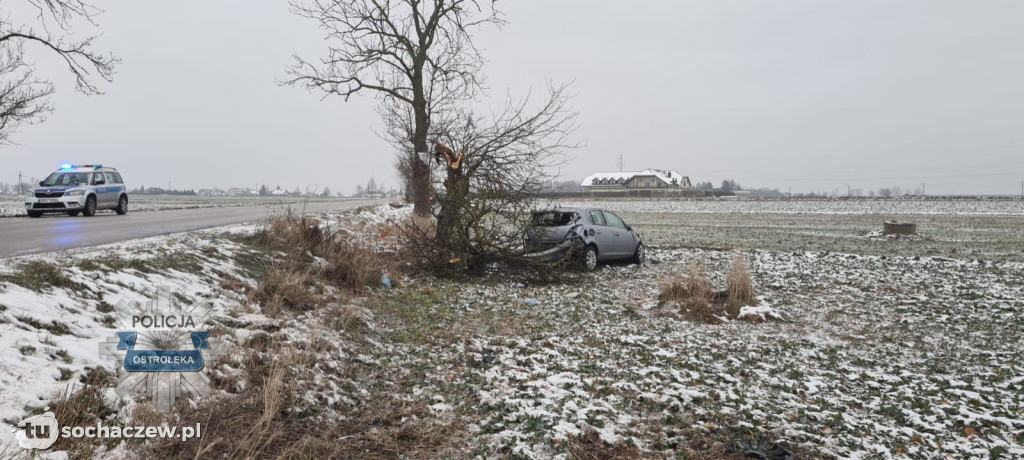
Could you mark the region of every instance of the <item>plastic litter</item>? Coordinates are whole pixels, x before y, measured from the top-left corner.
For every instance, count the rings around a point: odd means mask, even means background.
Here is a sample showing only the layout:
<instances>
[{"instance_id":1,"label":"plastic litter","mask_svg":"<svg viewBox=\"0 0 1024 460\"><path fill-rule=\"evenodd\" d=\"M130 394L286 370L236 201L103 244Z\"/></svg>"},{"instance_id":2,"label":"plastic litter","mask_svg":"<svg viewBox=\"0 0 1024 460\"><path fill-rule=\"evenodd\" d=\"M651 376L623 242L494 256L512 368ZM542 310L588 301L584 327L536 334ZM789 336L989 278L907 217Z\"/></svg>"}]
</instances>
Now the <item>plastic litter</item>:
<instances>
[{"instance_id":1,"label":"plastic litter","mask_svg":"<svg viewBox=\"0 0 1024 460\"><path fill-rule=\"evenodd\" d=\"M392 288L392 284L390 278L389 278L387 273L386 272L382 274L381 278L381 282L387 289L391 289Z\"/></svg>"},{"instance_id":2,"label":"plastic litter","mask_svg":"<svg viewBox=\"0 0 1024 460\"><path fill-rule=\"evenodd\" d=\"M540 301L535 298L528 298L523 301L523 302L528 305L534 306L539 305Z\"/></svg>"}]
</instances>

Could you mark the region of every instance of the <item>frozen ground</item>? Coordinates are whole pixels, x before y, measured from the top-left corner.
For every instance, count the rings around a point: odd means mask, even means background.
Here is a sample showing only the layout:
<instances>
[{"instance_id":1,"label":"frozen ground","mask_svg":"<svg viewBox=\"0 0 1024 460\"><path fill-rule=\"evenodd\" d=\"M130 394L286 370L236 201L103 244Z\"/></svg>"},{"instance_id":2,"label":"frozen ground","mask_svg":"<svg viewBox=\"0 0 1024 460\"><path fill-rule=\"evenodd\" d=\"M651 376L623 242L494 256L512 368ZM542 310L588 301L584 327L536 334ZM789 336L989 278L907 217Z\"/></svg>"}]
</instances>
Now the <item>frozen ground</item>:
<instances>
[{"instance_id":1,"label":"frozen ground","mask_svg":"<svg viewBox=\"0 0 1024 460\"><path fill-rule=\"evenodd\" d=\"M959 215L968 216L991 215L1024 215L1024 199L1015 197L995 198L966 198L948 198L836 199L696 199L662 200L640 199L618 199L595 201L583 201L579 203L597 203L615 210L626 210L639 213L707 213L792 214L867 215Z\"/></svg>"},{"instance_id":2,"label":"frozen ground","mask_svg":"<svg viewBox=\"0 0 1024 460\"><path fill-rule=\"evenodd\" d=\"M130 195L130 210L134 212L143 211L238 206L246 206L285 203L301 203L309 199L301 197L239 197L217 196L172 196L150 195ZM21 195L0 195L0 217L15 216L22 216L26 215ZM316 198L313 201L319 201L324 199Z\"/></svg>"},{"instance_id":3,"label":"frozen ground","mask_svg":"<svg viewBox=\"0 0 1024 460\"><path fill-rule=\"evenodd\" d=\"M806 458L1024 458L1024 268L1018 215L968 216L950 222L944 213L916 213L981 236L975 239L934 236L894 239L867 237L878 214L794 214L809 230L797 230L777 213L677 212L648 203L645 208L601 202L619 211L654 243L649 266L611 265L561 284L535 286L497 275L473 283L401 277L393 290L373 289L347 309L356 320L339 329L326 319L331 307L273 320L243 306L245 298L221 282L232 277L251 284L249 250L218 231L151 239L114 246L0 261L0 349L0 422L10 424L28 410L42 406L89 365L114 366L95 355L95 344L111 333L103 304L144 297L152 286L166 283L182 293L184 301L211 300L232 346L241 347L260 334L285 340L299 349L317 351L315 359L294 375L301 392L290 411L337 426L364 405L428 408L388 423L432 425L450 445L443 451L456 458L567 458L572 444L589 432L610 444L639 446L650 457L677 457L741 437L780 441ZM739 320L713 326L685 321L675 308L657 304L658 281L703 260L719 285L731 257L739 251L749 264L761 311L784 317L766 322ZM18 275L34 259L66 267L71 286L28 290L35 279ZM216 367L219 397L229 398L249 384L239 371L246 363L228 360ZM404 213L383 206L372 212L345 215L341 228L355 228L353 220L379 224L401 218ZM821 245L806 245L789 239L803 234ZM361 436L343 436L331 442L352 444ZM150 262L124 264L137 257ZM833 227L843 236L828 236Z\"/></svg>"},{"instance_id":4,"label":"frozen ground","mask_svg":"<svg viewBox=\"0 0 1024 460\"><path fill-rule=\"evenodd\" d=\"M1024 199L938 199L922 200L900 199L858 200L767 200L601 201L560 203L567 206L577 204L605 207L619 213L632 225L640 230L649 245L664 247L690 247L769 250L785 252L810 250L864 254L968 258L1024 262ZM919 236L908 238L874 238L869 235L882 229L883 223L889 219L917 223Z\"/></svg>"}]
</instances>

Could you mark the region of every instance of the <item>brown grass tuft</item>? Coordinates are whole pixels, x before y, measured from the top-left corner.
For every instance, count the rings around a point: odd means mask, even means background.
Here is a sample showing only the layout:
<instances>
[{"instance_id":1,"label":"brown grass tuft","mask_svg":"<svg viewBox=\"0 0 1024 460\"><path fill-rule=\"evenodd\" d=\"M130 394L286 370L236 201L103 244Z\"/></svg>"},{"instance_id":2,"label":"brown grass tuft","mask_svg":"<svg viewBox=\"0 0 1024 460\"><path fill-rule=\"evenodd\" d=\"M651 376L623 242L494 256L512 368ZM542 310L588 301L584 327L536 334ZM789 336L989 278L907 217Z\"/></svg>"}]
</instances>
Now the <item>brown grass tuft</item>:
<instances>
[{"instance_id":1,"label":"brown grass tuft","mask_svg":"<svg viewBox=\"0 0 1024 460\"><path fill-rule=\"evenodd\" d=\"M258 418L252 426L238 441L230 458L249 458L265 454L282 434L282 426L281 422L275 422L284 407L288 385L284 382L289 372L283 363L278 362L270 366L264 378L260 393L260 398L256 400L253 409L262 409Z\"/></svg>"},{"instance_id":2,"label":"brown grass tuft","mask_svg":"<svg viewBox=\"0 0 1024 460\"><path fill-rule=\"evenodd\" d=\"M710 323L718 322L717 316L718 310L714 305L715 292L709 279L705 265L702 261L689 265L685 276L674 276L660 283L659 301L664 304L673 303L678 306L682 315L689 320Z\"/></svg>"},{"instance_id":3,"label":"brown grass tuft","mask_svg":"<svg viewBox=\"0 0 1024 460\"><path fill-rule=\"evenodd\" d=\"M263 313L269 317L278 318L283 310L294 311L305 311L312 310L317 304L319 299L311 290L315 280L314 275L307 271L301 271L295 268L282 264L273 264L250 295L249 300L260 304Z\"/></svg>"},{"instance_id":4,"label":"brown grass tuft","mask_svg":"<svg viewBox=\"0 0 1024 460\"><path fill-rule=\"evenodd\" d=\"M108 385L112 383L112 377L100 368L95 368L82 377L82 381L77 385L70 385L60 392L51 405L59 427L81 427L94 426L113 412L104 404L103 393ZM90 458L93 451L108 440L97 438L83 438L79 439L58 437L57 441L51 449L54 451L69 450L72 458L78 457Z\"/></svg>"},{"instance_id":5,"label":"brown grass tuft","mask_svg":"<svg viewBox=\"0 0 1024 460\"><path fill-rule=\"evenodd\" d=\"M756 304L751 275L741 255L737 254L733 257L730 270L727 276L727 305L730 316L734 318L738 317L741 306L754 305Z\"/></svg>"},{"instance_id":6,"label":"brown grass tuft","mask_svg":"<svg viewBox=\"0 0 1024 460\"><path fill-rule=\"evenodd\" d=\"M663 305L671 304L678 307L681 315L688 320L709 323L719 323L722 316L737 318L742 305L755 305L755 296L752 283L752 278L741 256L737 254L732 260L730 271L726 275L726 289L721 291L715 289L709 279L704 262L690 264L685 275L674 275L660 282L659 302Z\"/></svg>"}]
</instances>

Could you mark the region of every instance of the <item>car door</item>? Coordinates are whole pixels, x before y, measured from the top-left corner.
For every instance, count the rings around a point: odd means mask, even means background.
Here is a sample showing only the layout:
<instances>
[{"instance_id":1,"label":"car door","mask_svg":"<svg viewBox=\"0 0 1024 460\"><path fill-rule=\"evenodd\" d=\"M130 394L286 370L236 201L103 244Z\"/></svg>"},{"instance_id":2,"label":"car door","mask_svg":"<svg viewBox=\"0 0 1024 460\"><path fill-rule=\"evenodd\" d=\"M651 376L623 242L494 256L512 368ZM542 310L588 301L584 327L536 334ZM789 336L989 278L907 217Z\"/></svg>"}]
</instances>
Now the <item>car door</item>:
<instances>
[{"instance_id":1,"label":"car door","mask_svg":"<svg viewBox=\"0 0 1024 460\"><path fill-rule=\"evenodd\" d=\"M104 173L108 197L108 205L113 208L117 206L118 202L123 186L117 174L110 172L106 172Z\"/></svg>"},{"instance_id":2,"label":"car door","mask_svg":"<svg viewBox=\"0 0 1024 460\"><path fill-rule=\"evenodd\" d=\"M110 195L109 188L106 183L106 179L102 172L93 172L91 184L96 196L97 209L102 209L110 206Z\"/></svg>"},{"instance_id":3,"label":"car door","mask_svg":"<svg viewBox=\"0 0 1024 460\"><path fill-rule=\"evenodd\" d=\"M598 250L598 258L603 260L615 257L614 253L615 249L615 238L613 228L608 227L604 214L599 210L592 210L588 212L588 218L595 232L594 240L597 244Z\"/></svg>"},{"instance_id":4,"label":"car door","mask_svg":"<svg viewBox=\"0 0 1024 460\"><path fill-rule=\"evenodd\" d=\"M633 248L631 247L632 239L630 232L626 229L626 225L620 217L609 211L603 211L604 216L607 223L609 232L613 235L614 247L612 255L616 258L626 257L632 254Z\"/></svg>"}]
</instances>

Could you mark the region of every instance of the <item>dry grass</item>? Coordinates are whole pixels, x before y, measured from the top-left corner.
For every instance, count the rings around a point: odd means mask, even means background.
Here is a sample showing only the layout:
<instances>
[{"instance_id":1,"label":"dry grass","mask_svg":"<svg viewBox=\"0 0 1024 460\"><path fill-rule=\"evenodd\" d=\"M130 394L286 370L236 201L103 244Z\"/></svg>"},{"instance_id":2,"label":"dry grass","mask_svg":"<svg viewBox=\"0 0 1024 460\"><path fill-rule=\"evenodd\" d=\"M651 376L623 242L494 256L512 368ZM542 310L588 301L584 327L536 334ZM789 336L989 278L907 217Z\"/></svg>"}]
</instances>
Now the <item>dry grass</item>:
<instances>
[{"instance_id":1,"label":"dry grass","mask_svg":"<svg viewBox=\"0 0 1024 460\"><path fill-rule=\"evenodd\" d=\"M375 316L373 312L359 303L360 298L355 301L347 304L331 303L324 306L319 312L323 319L322 324L327 327L336 330L352 331L365 329L373 324Z\"/></svg>"},{"instance_id":2,"label":"dry grass","mask_svg":"<svg viewBox=\"0 0 1024 460\"><path fill-rule=\"evenodd\" d=\"M756 302L751 275L740 253L733 256L730 270L726 277L727 285L727 299L726 303L729 315L734 318L738 317L741 306L755 305Z\"/></svg>"},{"instance_id":3,"label":"dry grass","mask_svg":"<svg viewBox=\"0 0 1024 460\"><path fill-rule=\"evenodd\" d=\"M339 369L339 379L367 382L368 397L358 399L357 404L342 413L343 419L327 423L319 422L314 415L300 411L303 391L295 383L306 369L313 365L317 353L304 353L273 334L262 334L260 339L249 340L239 353L244 353L250 385L237 394L201 400L194 408L183 399L172 413L146 423L187 426L202 423L202 438L187 440L153 440L139 456L167 459L224 458L240 459L255 458L282 459L331 458L440 458L453 455L451 445L463 439L453 435L452 427L435 424L426 401L411 401L394 397L395 384L408 388L422 382L421 374L404 377L380 374L380 369L372 366L355 366ZM215 382L218 386L231 384L227 382Z\"/></svg>"},{"instance_id":4,"label":"dry grass","mask_svg":"<svg viewBox=\"0 0 1024 460\"><path fill-rule=\"evenodd\" d=\"M173 425L203 424L203 438L180 442L156 442L147 447L159 458L394 458L402 455L411 458L435 458L459 439L451 437L451 431L430 421L431 412L425 401L414 402L394 397L395 380L409 379L400 385L411 387L422 382L422 376L408 378L382 374L376 367L352 366L336 370L339 382L365 382L371 397L357 398L356 406L343 410L344 419L326 424L317 422L319 408L308 404L295 382L305 379L317 356L335 352L336 345L313 332L307 341L292 343L276 333L253 334L238 351L243 357L247 385L238 386L232 379L214 380L215 387L238 393L203 400L195 408L182 401L165 421ZM332 235L314 219L287 216L273 220L246 242L274 260L257 273L257 286L248 291L250 301L259 304L267 316L277 317L294 311L310 311L319 317L323 330L367 331L376 314L355 298L364 294L367 287L381 287L381 273L388 273L394 284L404 261L395 242L402 226L420 231L431 231L431 220L410 220L400 225L344 228Z\"/></svg>"},{"instance_id":5,"label":"dry grass","mask_svg":"<svg viewBox=\"0 0 1024 460\"><path fill-rule=\"evenodd\" d=\"M185 426L202 423L202 438L194 438L184 442L179 439L156 439L148 443L139 457L178 459L211 458L276 458L288 418L284 409L290 405L296 393L292 383L291 370L308 365L308 360L288 345L268 338L265 340L250 340L245 349L236 351L242 354L248 374L246 381L253 383L237 394L204 399L194 406L183 397L171 414L160 414L148 408L149 404L140 404L133 415L133 423L158 426L164 423L174 426ZM216 387L229 387L232 383L214 381ZM278 358L271 361L270 355Z\"/></svg>"},{"instance_id":6,"label":"dry grass","mask_svg":"<svg viewBox=\"0 0 1024 460\"><path fill-rule=\"evenodd\" d=\"M257 397L253 409L262 410L255 422L247 432L237 440L230 458L244 458L261 457L272 450L274 442L282 435L282 423L277 421L282 410L286 403L286 391L290 389L285 380L288 375L286 364L278 362L269 367L268 371L264 376L263 383Z\"/></svg>"},{"instance_id":7,"label":"dry grass","mask_svg":"<svg viewBox=\"0 0 1024 460\"><path fill-rule=\"evenodd\" d=\"M741 256L738 254L733 257L730 269L726 276L726 290L716 290L709 278L705 263L701 261L689 265L684 275L672 275L660 282L659 302L663 305L671 305L679 308L679 313L688 320L714 324L720 322L721 317L737 318L742 306L756 304L751 275Z\"/></svg>"},{"instance_id":8,"label":"dry grass","mask_svg":"<svg viewBox=\"0 0 1024 460\"><path fill-rule=\"evenodd\" d=\"M257 286L249 295L249 300L260 305L264 314L269 317L278 318L283 310L293 311L305 311L312 310L320 301L317 295L311 290L316 280L314 273L297 269L286 264L278 264L274 263L268 270Z\"/></svg>"},{"instance_id":9,"label":"dry grass","mask_svg":"<svg viewBox=\"0 0 1024 460\"><path fill-rule=\"evenodd\" d=\"M659 301L663 304L672 304L678 306L681 314L689 320L710 323L718 322L719 309L714 305L715 293L708 276L705 264L701 261L688 266L685 276L672 276L659 283L660 288Z\"/></svg>"},{"instance_id":10,"label":"dry grass","mask_svg":"<svg viewBox=\"0 0 1024 460\"><path fill-rule=\"evenodd\" d=\"M284 311L307 311L332 301L344 301L348 298L362 294L367 286L381 286L381 276L386 272L394 283L403 264L402 253L379 244L393 229L388 226L363 227L354 237L351 229L330 234L317 219L289 215L270 220L267 226L248 239L251 244L269 253L274 259L266 268L256 288L251 290L249 300L259 304L267 316L278 317ZM325 299L324 286L336 288Z\"/></svg>"},{"instance_id":11,"label":"dry grass","mask_svg":"<svg viewBox=\"0 0 1024 460\"><path fill-rule=\"evenodd\" d=\"M581 435L568 440L568 450L571 458L582 460L631 460L661 457L646 455L635 445L624 443L610 444L601 439L599 433L592 429Z\"/></svg>"},{"instance_id":12,"label":"dry grass","mask_svg":"<svg viewBox=\"0 0 1024 460\"><path fill-rule=\"evenodd\" d=\"M80 383L69 385L55 398L52 404L52 410L55 416L59 427L81 427L94 426L113 412L105 406L103 399L103 392L112 382L110 375L100 370L93 370L85 375ZM51 449L53 451L69 450L69 458L91 458L94 451L108 440L97 438L83 438L79 439L59 437Z\"/></svg>"},{"instance_id":13,"label":"dry grass","mask_svg":"<svg viewBox=\"0 0 1024 460\"><path fill-rule=\"evenodd\" d=\"M41 292L48 288L61 288L79 291L86 289L84 285L68 278L65 270L53 263L45 261L34 260L20 264L15 272L7 274L0 274L0 282L7 282L24 287L35 292Z\"/></svg>"}]
</instances>

